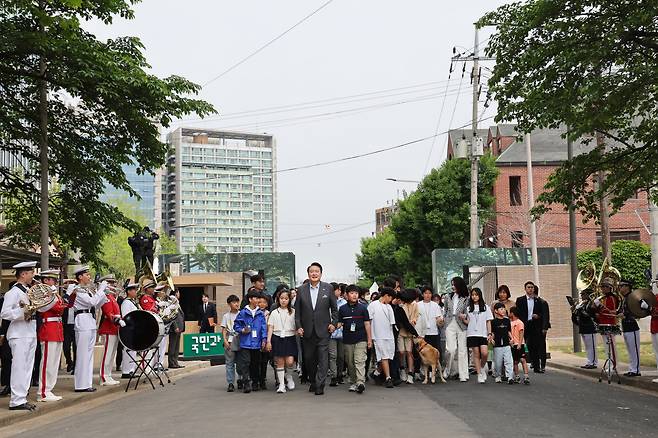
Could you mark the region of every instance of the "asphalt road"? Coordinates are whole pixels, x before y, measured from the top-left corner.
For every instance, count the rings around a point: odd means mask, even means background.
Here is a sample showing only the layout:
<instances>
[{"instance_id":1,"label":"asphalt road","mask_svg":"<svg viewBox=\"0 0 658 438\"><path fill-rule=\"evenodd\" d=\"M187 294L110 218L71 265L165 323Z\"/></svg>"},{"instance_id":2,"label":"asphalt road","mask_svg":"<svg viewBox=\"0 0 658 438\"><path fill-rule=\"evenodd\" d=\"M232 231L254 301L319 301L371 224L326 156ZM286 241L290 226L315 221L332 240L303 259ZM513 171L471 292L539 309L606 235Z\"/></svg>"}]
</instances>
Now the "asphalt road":
<instances>
[{"instance_id":1,"label":"asphalt road","mask_svg":"<svg viewBox=\"0 0 658 438\"><path fill-rule=\"evenodd\" d=\"M176 385L154 391L142 391L66 418L57 418L49 424L41 424L28 430L19 428L0 430L0 436L12 431L26 438L50 436L83 437L160 436L268 438L307 436L315 438L330 437L406 437L437 436L462 437L476 436L491 437L633 437L656 436L658 397L554 371L539 376L531 375L531 386L450 382L446 385L406 385L393 389L370 385L363 395L348 393L346 385L327 389L325 396L313 396L302 386L293 392L282 395L270 391L247 394L225 392L224 366L217 366L180 379Z\"/></svg>"}]
</instances>

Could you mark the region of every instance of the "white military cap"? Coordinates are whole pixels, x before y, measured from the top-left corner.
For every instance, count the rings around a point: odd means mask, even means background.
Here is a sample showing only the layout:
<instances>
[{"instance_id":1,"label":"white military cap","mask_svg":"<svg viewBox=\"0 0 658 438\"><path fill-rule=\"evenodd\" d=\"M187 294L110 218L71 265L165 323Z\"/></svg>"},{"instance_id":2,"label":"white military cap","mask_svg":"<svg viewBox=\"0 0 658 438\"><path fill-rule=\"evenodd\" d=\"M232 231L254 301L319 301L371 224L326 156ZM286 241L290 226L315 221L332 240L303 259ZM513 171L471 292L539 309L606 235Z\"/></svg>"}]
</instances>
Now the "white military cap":
<instances>
[{"instance_id":1,"label":"white military cap","mask_svg":"<svg viewBox=\"0 0 658 438\"><path fill-rule=\"evenodd\" d=\"M12 268L17 269L35 268L37 263L36 261L24 261L26 262L21 262L13 266Z\"/></svg>"},{"instance_id":2,"label":"white military cap","mask_svg":"<svg viewBox=\"0 0 658 438\"><path fill-rule=\"evenodd\" d=\"M131 283L126 286L126 290L129 289L135 289L139 288L139 284L135 283Z\"/></svg>"},{"instance_id":3,"label":"white military cap","mask_svg":"<svg viewBox=\"0 0 658 438\"><path fill-rule=\"evenodd\" d=\"M40 272L39 275L40 277L55 278L59 278L59 270L55 269L50 269L52 270L45 270Z\"/></svg>"},{"instance_id":4,"label":"white military cap","mask_svg":"<svg viewBox=\"0 0 658 438\"><path fill-rule=\"evenodd\" d=\"M116 279L114 275L113 274L110 274L100 277L99 282L105 281L110 282L116 282Z\"/></svg>"},{"instance_id":5,"label":"white military cap","mask_svg":"<svg viewBox=\"0 0 658 438\"><path fill-rule=\"evenodd\" d=\"M89 271L90 270L89 266L85 265L84 265L74 271L74 275L78 275Z\"/></svg>"}]
</instances>

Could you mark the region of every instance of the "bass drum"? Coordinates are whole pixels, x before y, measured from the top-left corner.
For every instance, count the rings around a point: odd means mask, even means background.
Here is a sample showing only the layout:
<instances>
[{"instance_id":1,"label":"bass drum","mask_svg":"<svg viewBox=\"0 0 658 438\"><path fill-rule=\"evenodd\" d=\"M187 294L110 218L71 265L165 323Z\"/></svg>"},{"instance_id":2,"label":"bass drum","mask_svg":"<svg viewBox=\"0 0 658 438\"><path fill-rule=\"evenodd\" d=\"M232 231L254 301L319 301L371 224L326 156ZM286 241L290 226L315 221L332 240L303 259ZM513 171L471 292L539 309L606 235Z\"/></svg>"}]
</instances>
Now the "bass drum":
<instances>
[{"instance_id":1,"label":"bass drum","mask_svg":"<svg viewBox=\"0 0 658 438\"><path fill-rule=\"evenodd\" d=\"M159 315L143 310L136 310L127 314L123 319L126 325L119 328L119 338L121 343L128 349L134 351L142 351L158 347L162 339L165 335L165 326Z\"/></svg>"}]
</instances>

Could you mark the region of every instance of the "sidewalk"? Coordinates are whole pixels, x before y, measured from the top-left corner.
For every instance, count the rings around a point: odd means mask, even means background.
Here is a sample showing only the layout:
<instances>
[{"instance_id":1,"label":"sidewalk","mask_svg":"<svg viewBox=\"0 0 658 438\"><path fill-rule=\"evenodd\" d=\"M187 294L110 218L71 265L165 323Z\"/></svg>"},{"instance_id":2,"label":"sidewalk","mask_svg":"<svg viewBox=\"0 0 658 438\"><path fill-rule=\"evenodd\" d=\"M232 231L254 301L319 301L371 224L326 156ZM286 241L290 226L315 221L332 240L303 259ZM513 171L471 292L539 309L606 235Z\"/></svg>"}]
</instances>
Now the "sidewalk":
<instances>
[{"instance_id":1,"label":"sidewalk","mask_svg":"<svg viewBox=\"0 0 658 438\"><path fill-rule=\"evenodd\" d=\"M585 359L572 354L555 351L551 351L551 357L546 366L553 368L572 372L592 378L598 379L601 374L602 361L599 361L599 368L595 369L583 369L579 367L585 364ZM653 383L652 380L658 378L658 369L655 367L648 367L644 366L640 367L641 377L625 377L623 374L628 371L628 364L617 362L617 369L621 378L621 384L655 392L658 392L658 383ZM607 378L604 376L602 383L607 383ZM613 378L612 382L617 385L617 379Z\"/></svg>"},{"instance_id":2,"label":"sidewalk","mask_svg":"<svg viewBox=\"0 0 658 438\"><path fill-rule=\"evenodd\" d=\"M129 379L120 379L121 384L113 386L99 386L99 371L95 368L93 385L98 390L93 393L74 393L74 385L73 376L61 370L53 392L57 395L63 396L62 400L55 402L36 402L36 395L37 387L31 387L28 397L28 401L37 404L37 412L21 411L8 411L9 396L0 398L0 428L39 416L49 414L79 404L105 397L109 395L125 391ZM210 363L206 361L180 361L186 367L167 371L173 382L179 376L210 367ZM146 383L140 382L137 393L145 390L153 391L147 379ZM127 394L134 393L135 380L133 380ZM113 371L112 376L118 381L121 372ZM155 379L156 390L160 389L159 382ZM167 384L163 378L166 388Z\"/></svg>"}]
</instances>

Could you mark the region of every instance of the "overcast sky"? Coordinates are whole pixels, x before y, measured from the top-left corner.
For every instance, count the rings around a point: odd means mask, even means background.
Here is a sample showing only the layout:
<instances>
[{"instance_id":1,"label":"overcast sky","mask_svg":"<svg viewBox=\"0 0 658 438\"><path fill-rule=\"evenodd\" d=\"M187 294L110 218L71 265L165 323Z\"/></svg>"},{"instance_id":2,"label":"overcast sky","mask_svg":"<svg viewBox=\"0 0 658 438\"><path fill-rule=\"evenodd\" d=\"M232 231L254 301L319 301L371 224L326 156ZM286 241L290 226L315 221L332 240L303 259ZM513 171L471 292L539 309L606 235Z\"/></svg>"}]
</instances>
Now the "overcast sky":
<instances>
[{"instance_id":1,"label":"overcast sky","mask_svg":"<svg viewBox=\"0 0 658 438\"><path fill-rule=\"evenodd\" d=\"M200 123L181 122L175 126L226 128L274 134L278 145L278 169L333 160L396 145L433 135L445 97L439 132L471 122L470 65L460 87L462 63L456 65L451 81L447 83L453 47L473 48L473 22L487 11L507 2L499 0L423 1L359 0L335 0L312 17L238 67L204 87L201 96L228 117ZM430 156L431 140L373 156L278 175L278 250L296 253L298 282L305 278L305 267L314 260L324 264L324 279L348 281L355 273L355 255L359 250L360 239L374 232L375 209L388 204L404 190L413 190L416 184L388 182L386 178L418 180L445 155L446 135L438 137ZM85 26L101 39L126 35L139 37L146 47L146 56L157 76L180 75L199 84L205 84L322 5L327 0L146 0L136 6L134 21L117 20L110 28L93 22ZM228 118L229 114L321 100L301 110ZM326 99L366 94L334 102ZM482 42L492 31L481 31ZM483 117L494 115L490 107Z\"/></svg>"}]
</instances>

